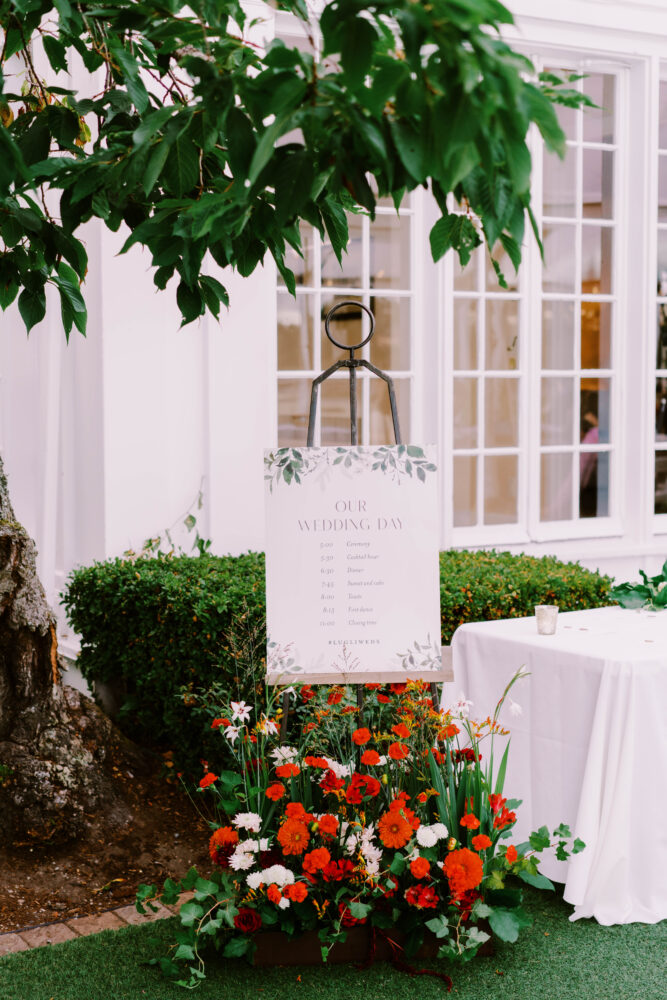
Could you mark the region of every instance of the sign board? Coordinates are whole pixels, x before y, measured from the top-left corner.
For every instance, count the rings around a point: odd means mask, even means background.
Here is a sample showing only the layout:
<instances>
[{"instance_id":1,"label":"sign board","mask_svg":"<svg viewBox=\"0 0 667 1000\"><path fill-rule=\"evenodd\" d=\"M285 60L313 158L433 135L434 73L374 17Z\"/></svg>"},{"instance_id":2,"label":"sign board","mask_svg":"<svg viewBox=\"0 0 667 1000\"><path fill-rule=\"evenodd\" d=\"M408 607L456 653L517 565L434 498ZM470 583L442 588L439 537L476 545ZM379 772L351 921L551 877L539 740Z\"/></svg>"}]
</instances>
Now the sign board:
<instances>
[{"instance_id":1,"label":"sign board","mask_svg":"<svg viewBox=\"0 0 667 1000\"><path fill-rule=\"evenodd\" d=\"M265 453L266 510L267 682L274 684L383 682L433 676L441 669L437 494L437 472L433 447L400 445L305 448L283 448Z\"/></svg>"}]
</instances>

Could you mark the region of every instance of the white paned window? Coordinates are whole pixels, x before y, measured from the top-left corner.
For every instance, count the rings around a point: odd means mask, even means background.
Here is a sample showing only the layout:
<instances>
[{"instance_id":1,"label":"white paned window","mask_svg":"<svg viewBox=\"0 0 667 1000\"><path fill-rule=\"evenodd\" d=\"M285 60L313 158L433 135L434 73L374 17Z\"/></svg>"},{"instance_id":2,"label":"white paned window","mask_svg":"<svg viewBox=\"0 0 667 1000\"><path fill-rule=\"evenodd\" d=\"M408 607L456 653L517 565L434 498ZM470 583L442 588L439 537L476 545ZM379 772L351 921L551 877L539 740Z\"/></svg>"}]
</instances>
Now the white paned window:
<instances>
[{"instance_id":1,"label":"white paned window","mask_svg":"<svg viewBox=\"0 0 667 1000\"><path fill-rule=\"evenodd\" d=\"M524 240L520 278L504 254L498 260L509 288L501 289L487 250L479 247L465 270L455 261L449 265L446 289L454 308L446 312L453 349L447 354L452 366L450 405L453 486L451 520L455 542L493 541L495 526L506 526L494 537L519 540L589 533L594 519L600 532L613 513L613 476L618 478L614 410L617 390L614 351L618 304L615 257L619 223L615 181L618 171L618 80L613 71L591 72L571 86L584 90L599 107L585 111L558 109L567 140L565 159L544 152L536 136L533 141L534 182L533 203L543 239L544 259L528 231Z\"/></svg>"},{"instance_id":2,"label":"white paned window","mask_svg":"<svg viewBox=\"0 0 667 1000\"><path fill-rule=\"evenodd\" d=\"M657 262L657 311L655 365L655 464L653 497L655 514L667 515L667 80L660 82L659 97L658 209Z\"/></svg>"},{"instance_id":3,"label":"white paned window","mask_svg":"<svg viewBox=\"0 0 667 1000\"><path fill-rule=\"evenodd\" d=\"M520 298L513 269L505 256L499 261L508 281L509 291L501 288L486 248L479 248L464 271L456 262L453 283L453 527L518 523L520 498L519 481L521 435L520 406L522 386L520 321Z\"/></svg>"},{"instance_id":4,"label":"white paned window","mask_svg":"<svg viewBox=\"0 0 667 1000\"><path fill-rule=\"evenodd\" d=\"M567 152L563 162L554 156L544 156L542 203L543 237L540 418L539 520L545 522L609 516L614 453L611 416L614 403L613 334L617 305L614 265L617 222L614 193L617 151L616 140L616 77L609 73L591 73L579 84L598 106L585 112L561 112L562 125L567 136Z\"/></svg>"},{"instance_id":5,"label":"white paned window","mask_svg":"<svg viewBox=\"0 0 667 1000\"><path fill-rule=\"evenodd\" d=\"M412 355L413 344L412 311L413 212L407 207L398 216L391 203L381 199L374 222L361 215L349 215L349 244L340 266L329 241L323 240L313 226L302 225L303 259L292 251L286 261L296 275L297 289L296 300L279 280L277 296L278 310L278 445L305 445L306 439L312 380L336 362L350 355L334 346L325 335L325 318L331 307L344 301L360 302L371 310L376 320L375 335L356 357L362 357L393 378L402 440L409 441L411 431ZM360 444L393 444L394 435L386 383L363 368L356 369ZM315 444L350 444L349 373L345 368L321 383ZM359 344L367 337L369 320L364 312L351 306L335 313L331 322L332 336L341 344Z\"/></svg>"}]
</instances>

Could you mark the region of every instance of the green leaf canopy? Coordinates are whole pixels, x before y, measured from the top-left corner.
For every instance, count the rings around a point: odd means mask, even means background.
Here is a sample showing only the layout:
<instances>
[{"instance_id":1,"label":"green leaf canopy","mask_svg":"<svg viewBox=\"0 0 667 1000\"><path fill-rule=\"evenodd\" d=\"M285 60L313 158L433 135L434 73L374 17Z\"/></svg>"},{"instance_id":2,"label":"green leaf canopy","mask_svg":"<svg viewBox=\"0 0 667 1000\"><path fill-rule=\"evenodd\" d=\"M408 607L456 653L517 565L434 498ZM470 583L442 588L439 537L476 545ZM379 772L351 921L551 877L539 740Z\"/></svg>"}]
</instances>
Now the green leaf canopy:
<instances>
[{"instance_id":1,"label":"green leaf canopy","mask_svg":"<svg viewBox=\"0 0 667 1000\"><path fill-rule=\"evenodd\" d=\"M500 242L518 267L529 204L530 157L525 136L534 122L549 149L563 154L564 143L553 102L575 104L583 99L552 76L538 79L529 60L510 49L499 33L513 18L498 0L381 0L363 5L355 0L330 0L318 22L310 22L303 0L280 0L272 5L296 15L303 27L304 44L293 48L278 39L263 47L238 0L89 3L76 5L66 0L0 0L0 28L3 37L0 83L0 305L4 309L18 296L20 312L28 330L44 316L46 283L58 286L64 329L85 332L86 311L79 287L86 274L86 256L77 231L93 216L115 231L124 223L129 233L124 250L138 242L150 252L158 288L175 279L183 324L195 320L208 309L216 317L227 298L223 285L204 274L207 254L221 267L231 265L248 276L269 252L292 290L295 282L284 261L288 247L300 250L299 221L306 221L328 236L339 260L348 243L346 210L374 212L377 198L390 196L396 204L419 184L431 189L442 214L430 236L435 259L453 248L465 264L477 244ZM58 209L47 211L48 191L57 192ZM462 209L450 215L449 195ZM76 79L77 90L62 86Z\"/></svg>"}]
</instances>

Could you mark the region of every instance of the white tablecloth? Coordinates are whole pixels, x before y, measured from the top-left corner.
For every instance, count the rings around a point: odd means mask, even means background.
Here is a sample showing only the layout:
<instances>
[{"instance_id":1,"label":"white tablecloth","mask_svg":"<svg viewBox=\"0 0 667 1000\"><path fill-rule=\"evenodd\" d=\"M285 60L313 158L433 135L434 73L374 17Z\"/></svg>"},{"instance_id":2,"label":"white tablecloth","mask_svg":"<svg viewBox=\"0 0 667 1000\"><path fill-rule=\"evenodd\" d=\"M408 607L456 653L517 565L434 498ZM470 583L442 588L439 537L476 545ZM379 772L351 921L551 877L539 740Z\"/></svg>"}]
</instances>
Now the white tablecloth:
<instances>
[{"instance_id":1,"label":"white tablecloth","mask_svg":"<svg viewBox=\"0 0 667 1000\"><path fill-rule=\"evenodd\" d=\"M516 684L510 693L523 712L514 717L505 703L500 719L512 733L504 795L523 799L511 843L526 841L530 832L545 823L551 831L563 821L588 845L568 862L556 862L547 851L541 869L549 878L565 883L564 898L575 906L573 918L594 917L602 924L657 921L667 918L667 611L654 614L611 607L559 615L557 633L552 636L537 635L535 617L467 624L457 630L453 639L454 684L446 685L442 704L451 704L462 690L473 703L470 716L480 720L491 714L511 675L524 664L531 675Z\"/></svg>"}]
</instances>

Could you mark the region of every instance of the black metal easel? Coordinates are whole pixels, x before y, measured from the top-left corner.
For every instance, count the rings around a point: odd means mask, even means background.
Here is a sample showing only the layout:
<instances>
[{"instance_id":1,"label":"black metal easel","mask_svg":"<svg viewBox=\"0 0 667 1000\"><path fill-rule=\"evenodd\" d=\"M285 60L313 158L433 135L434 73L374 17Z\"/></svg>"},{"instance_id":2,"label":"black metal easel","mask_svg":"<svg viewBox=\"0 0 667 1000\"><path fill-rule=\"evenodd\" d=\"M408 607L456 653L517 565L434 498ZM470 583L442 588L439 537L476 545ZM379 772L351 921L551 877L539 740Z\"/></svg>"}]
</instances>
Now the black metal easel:
<instances>
[{"instance_id":1,"label":"black metal easel","mask_svg":"<svg viewBox=\"0 0 667 1000\"><path fill-rule=\"evenodd\" d=\"M342 350L349 351L349 358L337 361L325 371L313 380L312 386L307 437L307 447L313 447L320 385L341 368L348 368L350 375L350 436L352 445L358 444L356 370L363 367L387 384L395 441L397 445L402 444L393 380L385 373L363 358L355 358L354 352L363 348L371 339L375 331L375 318L371 310L362 303L351 299L335 304L328 312L325 319L325 334L332 344ZM359 344L349 345L339 343L331 334L330 323L335 313L346 306L352 306L365 312L370 320L370 332ZM281 739L286 736L289 701L289 694L285 693L283 697L283 714L281 724ZM357 691L357 703L360 720L363 709L363 685L359 684L355 686ZM434 704L437 702L437 688L435 682L431 682L430 689Z\"/></svg>"}]
</instances>

